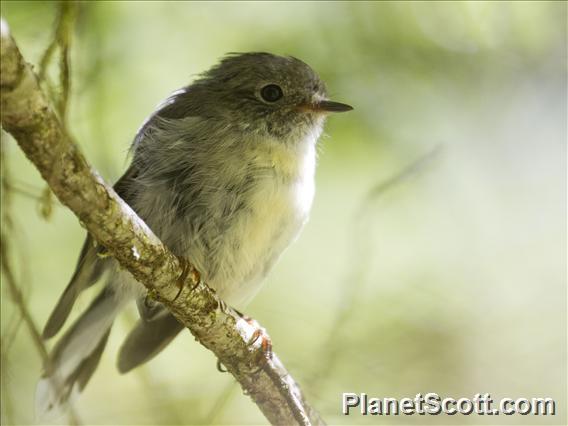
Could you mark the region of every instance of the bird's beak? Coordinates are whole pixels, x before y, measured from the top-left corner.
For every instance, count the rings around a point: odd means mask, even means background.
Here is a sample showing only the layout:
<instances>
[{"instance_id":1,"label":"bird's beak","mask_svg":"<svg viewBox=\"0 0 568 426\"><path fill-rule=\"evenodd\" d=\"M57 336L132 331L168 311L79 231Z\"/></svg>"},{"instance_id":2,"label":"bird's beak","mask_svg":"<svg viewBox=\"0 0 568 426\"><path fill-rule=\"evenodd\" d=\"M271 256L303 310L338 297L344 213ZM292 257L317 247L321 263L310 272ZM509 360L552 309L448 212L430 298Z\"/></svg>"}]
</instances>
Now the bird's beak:
<instances>
[{"instance_id":1,"label":"bird's beak","mask_svg":"<svg viewBox=\"0 0 568 426\"><path fill-rule=\"evenodd\" d=\"M328 100L323 100L312 103L305 104L301 104L297 107L300 111L309 112L329 113L342 112L346 112L354 109L352 106L342 103L332 101Z\"/></svg>"},{"instance_id":2,"label":"bird's beak","mask_svg":"<svg viewBox=\"0 0 568 426\"><path fill-rule=\"evenodd\" d=\"M328 112L346 112L354 109L353 107L347 104L327 100L323 100L318 102L315 106L316 110Z\"/></svg>"}]
</instances>

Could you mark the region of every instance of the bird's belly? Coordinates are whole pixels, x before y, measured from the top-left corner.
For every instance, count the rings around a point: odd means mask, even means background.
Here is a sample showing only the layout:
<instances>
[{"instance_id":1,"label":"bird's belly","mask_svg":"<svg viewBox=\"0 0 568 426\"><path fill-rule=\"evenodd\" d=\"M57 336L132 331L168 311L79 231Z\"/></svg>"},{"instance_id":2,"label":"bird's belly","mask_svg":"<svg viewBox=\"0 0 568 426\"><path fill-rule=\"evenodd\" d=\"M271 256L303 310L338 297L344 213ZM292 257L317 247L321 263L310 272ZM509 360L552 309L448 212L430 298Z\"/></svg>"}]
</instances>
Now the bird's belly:
<instances>
[{"instance_id":1,"label":"bird's belly","mask_svg":"<svg viewBox=\"0 0 568 426\"><path fill-rule=\"evenodd\" d=\"M314 193L313 175L287 184L273 180L264 181L250 196L223 234L215 256L219 261L216 272L211 276L209 285L213 287L226 302L233 306L239 307L247 303L257 292L263 279L288 245L295 240L299 232L308 218Z\"/></svg>"}]
</instances>

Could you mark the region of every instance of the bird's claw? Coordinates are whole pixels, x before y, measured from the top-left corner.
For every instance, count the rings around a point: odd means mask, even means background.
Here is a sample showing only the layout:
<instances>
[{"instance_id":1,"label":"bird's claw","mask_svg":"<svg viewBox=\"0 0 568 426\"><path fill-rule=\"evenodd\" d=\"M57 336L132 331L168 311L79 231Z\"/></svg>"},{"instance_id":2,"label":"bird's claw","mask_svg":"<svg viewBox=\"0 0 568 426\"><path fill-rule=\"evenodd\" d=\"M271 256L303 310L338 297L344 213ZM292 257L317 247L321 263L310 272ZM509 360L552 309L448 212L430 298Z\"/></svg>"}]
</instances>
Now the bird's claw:
<instances>
[{"instance_id":1,"label":"bird's claw","mask_svg":"<svg viewBox=\"0 0 568 426\"><path fill-rule=\"evenodd\" d=\"M191 278L194 284L191 289L192 292L198 286L201 281L201 274L191 264L185 257L179 256L178 260L182 269L182 271L176 282L176 285L178 289L178 292L175 297L174 302L178 298L182 291L185 282L188 276L191 274Z\"/></svg>"},{"instance_id":2,"label":"bird's claw","mask_svg":"<svg viewBox=\"0 0 568 426\"><path fill-rule=\"evenodd\" d=\"M217 370L222 373L226 373L228 371L221 362L220 360L217 360Z\"/></svg>"},{"instance_id":3,"label":"bird's claw","mask_svg":"<svg viewBox=\"0 0 568 426\"><path fill-rule=\"evenodd\" d=\"M263 328L256 329L248 343L251 347L259 339L261 339L261 348L266 359L271 361L272 357L272 343L270 338Z\"/></svg>"},{"instance_id":4,"label":"bird's claw","mask_svg":"<svg viewBox=\"0 0 568 426\"><path fill-rule=\"evenodd\" d=\"M272 342L270 337L267 333L265 329L260 326L257 321L250 317L242 315L242 317L248 324L254 326L255 330L247 343L248 346L253 346L260 338L261 342L260 345L262 356L262 360L264 363L268 361L272 360L273 353L272 348Z\"/></svg>"}]
</instances>

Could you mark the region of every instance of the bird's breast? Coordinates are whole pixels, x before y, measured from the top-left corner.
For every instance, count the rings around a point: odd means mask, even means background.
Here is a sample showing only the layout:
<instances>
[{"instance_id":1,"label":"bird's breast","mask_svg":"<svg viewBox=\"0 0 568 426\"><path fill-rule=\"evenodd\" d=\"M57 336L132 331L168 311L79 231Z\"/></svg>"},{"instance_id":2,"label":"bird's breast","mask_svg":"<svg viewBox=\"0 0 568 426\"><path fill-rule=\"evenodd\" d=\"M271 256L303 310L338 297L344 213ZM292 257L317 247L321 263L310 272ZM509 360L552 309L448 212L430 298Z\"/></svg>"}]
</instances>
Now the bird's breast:
<instances>
[{"instance_id":1,"label":"bird's breast","mask_svg":"<svg viewBox=\"0 0 568 426\"><path fill-rule=\"evenodd\" d=\"M225 228L217 254L220 261L216 273L212 278L213 286L228 303L237 306L244 304L256 293L262 280L288 245L296 239L300 230L308 219L315 191L314 177L316 161L315 143L308 143L293 150L285 147L277 147L260 152L251 153L246 166L256 174L250 187L247 191L240 195L239 208L228 221L230 225Z\"/></svg>"}]
</instances>

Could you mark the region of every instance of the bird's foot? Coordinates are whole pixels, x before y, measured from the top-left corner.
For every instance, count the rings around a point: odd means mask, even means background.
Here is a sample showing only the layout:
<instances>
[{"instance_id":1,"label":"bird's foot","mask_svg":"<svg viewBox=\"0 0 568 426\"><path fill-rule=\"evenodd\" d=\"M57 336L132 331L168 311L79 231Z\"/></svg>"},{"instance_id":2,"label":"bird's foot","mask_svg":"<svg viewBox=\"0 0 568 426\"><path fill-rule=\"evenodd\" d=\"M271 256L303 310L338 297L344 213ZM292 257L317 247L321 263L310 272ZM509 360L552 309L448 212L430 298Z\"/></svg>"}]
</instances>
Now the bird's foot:
<instances>
[{"instance_id":1,"label":"bird's foot","mask_svg":"<svg viewBox=\"0 0 568 426\"><path fill-rule=\"evenodd\" d=\"M263 356L265 360L272 360L273 353L272 348L272 342L270 336L266 332L265 328L257 328L251 337L248 343L251 347L257 340L261 339L261 347Z\"/></svg>"},{"instance_id":2,"label":"bird's foot","mask_svg":"<svg viewBox=\"0 0 568 426\"><path fill-rule=\"evenodd\" d=\"M240 317L255 329L248 341L246 343L248 347L254 347L260 339L260 353L261 355L258 363L259 367L253 374L260 372L265 366L268 361L272 360L273 355L271 339L264 328L260 326L258 322L252 318L243 314L234 308L230 308L221 301L221 309L227 312L231 309L232 311L237 313ZM224 373L228 371L219 359L217 362L217 371Z\"/></svg>"},{"instance_id":3,"label":"bird's foot","mask_svg":"<svg viewBox=\"0 0 568 426\"><path fill-rule=\"evenodd\" d=\"M182 271L176 282L176 285L178 289L178 293L175 295L174 302L179 296L183 288L185 282L189 275L191 275L191 278L194 284L191 289L192 292L198 286L201 281L201 275L198 270L194 268L190 262L184 257L178 256L178 260L182 269Z\"/></svg>"},{"instance_id":4,"label":"bird's foot","mask_svg":"<svg viewBox=\"0 0 568 426\"><path fill-rule=\"evenodd\" d=\"M255 328L255 330L248 341L246 345L253 347L260 339L260 345L263 361L270 361L273 355L272 346L272 342L270 337L266 331L257 321L250 317L239 313L241 316L247 323Z\"/></svg>"}]
</instances>

